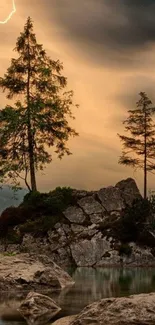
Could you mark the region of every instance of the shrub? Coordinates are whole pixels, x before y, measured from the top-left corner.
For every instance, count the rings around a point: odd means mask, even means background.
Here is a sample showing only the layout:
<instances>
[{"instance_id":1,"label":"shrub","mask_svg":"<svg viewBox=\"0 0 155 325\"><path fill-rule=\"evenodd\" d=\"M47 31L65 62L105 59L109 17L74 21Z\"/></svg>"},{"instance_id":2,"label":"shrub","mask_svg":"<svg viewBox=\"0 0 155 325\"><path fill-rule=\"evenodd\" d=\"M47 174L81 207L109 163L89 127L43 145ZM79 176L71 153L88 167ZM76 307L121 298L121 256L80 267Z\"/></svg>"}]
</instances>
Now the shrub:
<instances>
[{"instance_id":1,"label":"shrub","mask_svg":"<svg viewBox=\"0 0 155 325\"><path fill-rule=\"evenodd\" d=\"M29 215L27 210L22 208L12 207L10 207L3 211L0 217L0 237L5 237L7 233L9 228L12 227L13 227L19 224L24 223L27 218L28 214Z\"/></svg>"},{"instance_id":2,"label":"shrub","mask_svg":"<svg viewBox=\"0 0 155 325\"><path fill-rule=\"evenodd\" d=\"M16 256L18 254L15 252L4 252L3 255L6 256Z\"/></svg>"},{"instance_id":3,"label":"shrub","mask_svg":"<svg viewBox=\"0 0 155 325\"><path fill-rule=\"evenodd\" d=\"M37 199L40 199L41 195L41 193L37 191L33 192L30 192L25 195L24 198L23 202L26 204L26 203L31 204L35 203L39 200Z\"/></svg>"},{"instance_id":4,"label":"shrub","mask_svg":"<svg viewBox=\"0 0 155 325\"><path fill-rule=\"evenodd\" d=\"M129 246L129 244L122 244L119 248L119 254L120 256L125 255L129 257L130 257L130 256L132 252L132 248L133 247Z\"/></svg>"},{"instance_id":5,"label":"shrub","mask_svg":"<svg viewBox=\"0 0 155 325\"><path fill-rule=\"evenodd\" d=\"M53 191L49 192L48 196L45 200L46 205L49 212L53 212L55 214L61 212L62 212L71 204L73 204L72 189L68 187L69 188L63 187L64 188L58 187Z\"/></svg>"},{"instance_id":6,"label":"shrub","mask_svg":"<svg viewBox=\"0 0 155 325\"><path fill-rule=\"evenodd\" d=\"M151 213L151 207L150 202L146 199L147 200L142 199L138 199L133 202L133 203L131 207L129 206L125 209L124 210L123 214L119 222L119 233L118 231L119 239L123 242L125 242L136 241L140 232L143 230L145 224L149 217Z\"/></svg>"},{"instance_id":7,"label":"shrub","mask_svg":"<svg viewBox=\"0 0 155 325\"><path fill-rule=\"evenodd\" d=\"M37 191L35 192L29 192L29 193L25 195L23 202L21 205L21 206L26 207L28 207L31 211L36 213L36 212L40 211L40 212L45 209L45 198L46 198L48 194L46 193L41 193Z\"/></svg>"},{"instance_id":8,"label":"shrub","mask_svg":"<svg viewBox=\"0 0 155 325\"><path fill-rule=\"evenodd\" d=\"M28 233L33 233L34 235L38 235L46 233L48 230L53 228L55 224L61 221L61 217L59 216L43 216L35 220L26 220L28 221L20 226L19 225L19 229L21 233L21 234Z\"/></svg>"},{"instance_id":9,"label":"shrub","mask_svg":"<svg viewBox=\"0 0 155 325\"><path fill-rule=\"evenodd\" d=\"M50 193L31 192L25 195L23 203L24 206L27 206L31 208L35 212L39 211L46 215L51 214L55 215L61 213L67 206L73 202L72 193L72 189L70 188L62 187L64 188L58 187L54 190L49 192Z\"/></svg>"},{"instance_id":10,"label":"shrub","mask_svg":"<svg viewBox=\"0 0 155 325\"><path fill-rule=\"evenodd\" d=\"M22 238L21 234L17 232L17 231L13 229L9 229L7 235L7 244L20 244L22 242Z\"/></svg>"},{"instance_id":11,"label":"shrub","mask_svg":"<svg viewBox=\"0 0 155 325\"><path fill-rule=\"evenodd\" d=\"M5 210L2 214L0 218L0 236L3 237L7 236L8 229L15 226L20 224L24 224L21 229L26 232L33 232L38 230L39 231L43 230L44 231L49 229L53 227L55 223L61 219L63 210L69 205L73 204L72 189L68 187L69 188L63 187L64 188L58 187L55 190L48 193L32 192L26 194L24 198L23 202L18 208L12 207Z\"/></svg>"}]
</instances>

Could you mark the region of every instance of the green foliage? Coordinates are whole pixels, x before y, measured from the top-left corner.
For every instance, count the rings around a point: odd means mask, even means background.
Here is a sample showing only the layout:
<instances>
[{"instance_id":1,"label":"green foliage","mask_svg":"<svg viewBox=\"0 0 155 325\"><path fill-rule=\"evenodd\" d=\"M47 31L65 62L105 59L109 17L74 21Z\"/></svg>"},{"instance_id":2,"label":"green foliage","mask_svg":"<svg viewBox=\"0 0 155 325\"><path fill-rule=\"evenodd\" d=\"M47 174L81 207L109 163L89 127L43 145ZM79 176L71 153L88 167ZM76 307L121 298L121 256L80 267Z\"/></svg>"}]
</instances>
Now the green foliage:
<instances>
[{"instance_id":1,"label":"green foliage","mask_svg":"<svg viewBox=\"0 0 155 325\"><path fill-rule=\"evenodd\" d=\"M148 219L149 227L150 229L155 230L155 195L153 194L149 197L148 201L149 199L150 207L150 214Z\"/></svg>"},{"instance_id":2,"label":"green foliage","mask_svg":"<svg viewBox=\"0 0 155 325\"><path fill-rule=\"evenodd\" d=\"M120 256L125 255L129 257L130 257L130 256L132 252L132 247L128 245L130 244L121 244L121 246L119 248L119 254Z\"/></svg>"},{"instance_id":3,"label":"green foliage","mask_svg":"<svg viewBox=\"0 0 155 325\"><path fill-rule=\"evenodd\" d=\"M32 192L28 192L24 197L23 203L26 205L26 204L29 205L35 205L37 201L38 203L40 199L41 199L42 195L39 191L30 191Z\"/></svg>"},{"instance_id":4,"label":"green foliage","mask_svg":"<svg viewBox=\"0 0 155 325\"><path fill-rule=\"evenodd\" d=\"M4 252L3 255L6 256L11 256L9 257L13 256L16 256L18 254L15 252Z\"/></svg>"},{"instance_id":5,"label":"green foliage","mask_svg":"<svg viewBox=\"0 0 155 325\"><path fill-rule=\"evenodd\" d=\"M12 99L18 95L18 99L13 106L9 105L2 109L0 113L0 183L8 180L17 186L20 184L19 179L23 179L29 190L37 191L35 176L37 170L43 170L44 166L52 162L52 156L48 149L52 146L60 159L66 154L72 154L66 144L71 136L77 136L78 134L74 129L69 126L69 119L74 119L71 109L74 105L73 100L73 91L64 91L67 86L67 79L62 75L63 65L59 60L51 60L46 53L42 45L37 43L36 36L33 31L33 24L31 18L28 18L23 31L17 39L15 50L18 57L11 60L11 64L3 78L0 78L0 88L7 93L7 98ZM30 173L30 177L31 185L29 185L27 179Z\"/></svg>"},{"instance_id":6,"label":"green foliage","mask_svg":"<svg viewBox=\"0 0 155 325\"><path fill-rule=\"evenodd\" d=\"M67 187L60 188L62 187L58 187L53 191L49 192L47 199L45 199L45 204L47 205L47 209L48 209L54 213L58 213L64 211L68 206L69 205L73 204L74 202L72 195L72 191L73 191L70 187L66 188Z\"/></svg>"},{"instance_id":7,"label":"green foliage","mask_svg":"<svg viewBox=\"0 0 155 325\"><path fill-rule=\"evenodd\" d=\"M120 241L125 242L136 241L140 232L143 230L145 223L148 219L151 213L151 207L150 202L146 199L136 199L133 203L131 207L129 206L125 209L119 223L119 233L118 233Z\"/></svg>"},{"instance_id":8,"label":"green foliage","mask_svg":"<svg viewBox=\"0 0 155 325\"><path fill-rule=\"evenodd\" d=\"M7 243L10 244L20 244L22 242L22 238L21 234L17 232L17 231L13 229L9 229L8 233L7 234Z\"/></svg>"},{"instance_id":9,"label":"green foliage","mask_svg":"<svg viewBox=\"0 0 155 325\"><path fill-rule=\"evenodd\" d=\"M154 214L155 216L155 196L153 193L149 198L149 200L151 207L152 214Z\"/></svg>"},{"instance_id":10,"label":"green foliage","mask_svg":"<svg viewBox=\"0 0 155 325\"><path fill-rule=\"evenodd\" d=\"M62 217L59 215L55 216L43 216L33 221L34 220L27 220L27 222L20 226L19 229L22 235L26 233L33 233L34 235L38 235L46 233L48 230L53 229L54 225L62 220Z\"/></svg>"},{"instance_id":11,"label":"green foliage","mask_svg":"<svg viewBox=\"0 0 155 325\"><path fill-rule=\"evenodd\" d=\"M40 211L42 211L47 215L56 215L61 214L66 207L71 204L73 204L72 189L68 187L69 188L63 187L64 188L58 187L56 189L47 193L31 192L29 193L24 197L23 206L31 207L32 210L40 209Z\"/></svg>"},{"instance_id":12,"label":"green foliage","mask_svg":"<svg viewBox=\"0 0 155 325\"><path fill-rule=\"evenodd\" d=\"M68 187L57 187L56 189L48 193L32 192L26 194L24 198L23 203L17 208L11 207L6 209L2 214L0 220L0 237L7 237L10 242L15 243L19 243L21 239L20 232L23 234L25 232L31 232L40 233L45 232L54 227L55 223L60 222L63 218L63 211L70 205L75 204L74 199L72 194L73 190ZM20 230L19 234L13 229L16 225L20 225Z\"/></svg>"}]
</instances>

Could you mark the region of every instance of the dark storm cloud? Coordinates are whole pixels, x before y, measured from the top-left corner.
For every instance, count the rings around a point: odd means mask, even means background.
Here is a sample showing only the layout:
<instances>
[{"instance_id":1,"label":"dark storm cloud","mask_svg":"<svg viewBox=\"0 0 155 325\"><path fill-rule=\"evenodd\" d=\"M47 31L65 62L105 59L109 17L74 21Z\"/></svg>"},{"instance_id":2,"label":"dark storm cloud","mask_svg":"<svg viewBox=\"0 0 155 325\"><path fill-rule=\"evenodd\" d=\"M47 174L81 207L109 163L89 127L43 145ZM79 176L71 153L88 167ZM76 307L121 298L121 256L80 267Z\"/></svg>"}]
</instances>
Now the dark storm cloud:
<instances>
[{"instance_id":1,"label":"dark storm cloud","mask_svg":"<svg viewBox=\"0 0 155 325\"><path fill-rule=\"evenodd\" d=\"M122 121L126 118L128 114L127 111L131 109L135 109L136 108L136 104L139 100L140 98L139 94L141 91L146 93L149 98L152 102L152 106L155 107L155 94L154 90L155 86L155 78L147 77L144 75L140 75L135 76L133 75L126 79L125 85L124 89L127 89L127 91L119 92L113 98L116 103L116 105L122 106L119 110L117 117L118 117L118 121ZM114 116L115 117L111 119L110 124L116 123L117 121L116 117Z\"/></svg>"},{"instance_id":2,"label":"dark storm cloud","mask_svg":"<svg viewBox=\"0 0 155 325\"><path fill-rule=\"evenodd\" d=\"M110 0L82 0L76 1L58 0L59 4L54 6L57 11L57 16L60 20L60 23L64 24L64 25L72 36L101 45L112 47L114 46L119 47L137 47L142 46L148 42L155 41L155 0L116 0L118 1Z\"/></svg>"},{"instance_id":3,"label":"dark storm cloud","mask_svg":"<svg viewBox=\"0 0 155 325\"><path fill-rule=\"evenodd\" d=\"M137 49L142 50L146 49L149 44L155 42L155 0L77 0L58 0L52 0L52 10L56 19L63 28L68 37L74 42L81 42L83 50L88 46L91 51L91 56L94 50L95 52L102 56L108 52L110 57L112 51L112 56L116 55L114 59L120 59L129 65L133 59L130 54Z\"/></svg>"}]
</instances>

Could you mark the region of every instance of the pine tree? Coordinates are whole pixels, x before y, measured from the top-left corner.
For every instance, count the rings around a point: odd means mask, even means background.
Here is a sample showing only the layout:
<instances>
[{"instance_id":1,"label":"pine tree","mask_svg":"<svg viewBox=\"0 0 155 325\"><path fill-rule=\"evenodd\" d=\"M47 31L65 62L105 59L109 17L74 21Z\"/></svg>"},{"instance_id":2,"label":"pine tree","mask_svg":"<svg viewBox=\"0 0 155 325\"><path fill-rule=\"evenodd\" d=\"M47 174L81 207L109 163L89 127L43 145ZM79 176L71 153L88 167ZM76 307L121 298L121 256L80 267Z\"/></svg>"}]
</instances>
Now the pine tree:
<instances>
[{"instance_id":1,"label":"pine tree","mask_svg":"<svg viewBox=\"0 0 155 325\"><path fill-rule=\"evenodd\" d=\"M36 36L33 31L33 22L29 16L24 27L24 31L22 32L17 40L15 50L18 54L18 58L12 58L11 64L3 78L0 78L0 87L4 92L7 91L7 98L12 100L16 96L16 101L14 105L7 105L0 113L0 150L1 159L0 163L1 171L1 182L8 178L12 179L12 183L19 185L19 178L24 178L26 184L30 191L37 191L36 178L36 171L43 169L45 164L52 162L52 155L48 152L48 148L54 146L58 157L62 158L64 154L70 155L71 153L66 144L70 137L79 135L70 127L67 118L74 118L71 111L73 104L73 91L63 91L67 84L67 79L61 73L63 69L63 65L58 61L51 60L47 55L42 45L37 43ZM27 177L30 173L30 186L28 183Z\"/></svg>"},{"instance_id":2,"label":"pine tree","mask_svg":"<svg viewBox=\"0 0 155 325\"><path fill-rule=\"evenodd\" d=\"M155 165L154 161L155 157L155 126L153 120L154 109L151 101L144 92L140 92L140 99L137 103L137 108L132 110L128 111L129 115L127 119L123 123L125 126L125 131L130 132L130 137L123 135L118 135L120 139L123 143L123 149L122 154L119 160L119 163L124 165L133 167L143 169L144 175L144 198L147 199L147 172L155 169Z\"/></svg>"}]
</instances>

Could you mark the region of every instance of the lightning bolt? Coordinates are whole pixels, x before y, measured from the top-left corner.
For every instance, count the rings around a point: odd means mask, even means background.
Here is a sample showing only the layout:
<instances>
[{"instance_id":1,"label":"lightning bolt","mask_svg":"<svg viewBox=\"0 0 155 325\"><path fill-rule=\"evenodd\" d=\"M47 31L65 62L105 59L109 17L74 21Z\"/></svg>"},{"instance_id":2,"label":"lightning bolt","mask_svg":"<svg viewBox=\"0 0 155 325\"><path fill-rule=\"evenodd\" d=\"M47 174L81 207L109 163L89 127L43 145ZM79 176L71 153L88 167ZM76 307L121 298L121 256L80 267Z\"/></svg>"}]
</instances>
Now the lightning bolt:
<instances>
[{"instance_id":1,"label":"lightning bolt","mask_svg":"<svg viewBox=\"0 0 155 325\"><path fill-rule=\"evenodd\" d=\"M0 24L5 24L10 20L12 16L16 11L16 9L15 0L12 0L12 10L8 16L4 21L0 21Z\"/></svg>"}]
</instances>

